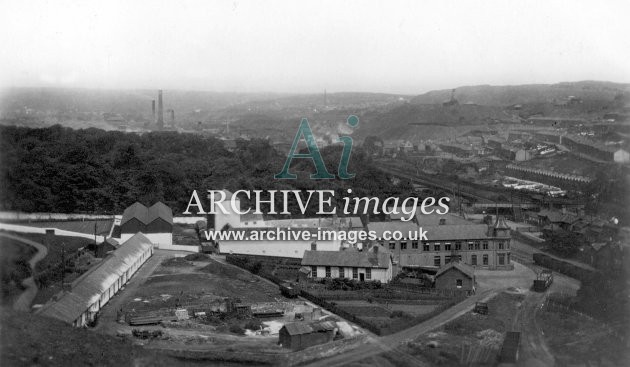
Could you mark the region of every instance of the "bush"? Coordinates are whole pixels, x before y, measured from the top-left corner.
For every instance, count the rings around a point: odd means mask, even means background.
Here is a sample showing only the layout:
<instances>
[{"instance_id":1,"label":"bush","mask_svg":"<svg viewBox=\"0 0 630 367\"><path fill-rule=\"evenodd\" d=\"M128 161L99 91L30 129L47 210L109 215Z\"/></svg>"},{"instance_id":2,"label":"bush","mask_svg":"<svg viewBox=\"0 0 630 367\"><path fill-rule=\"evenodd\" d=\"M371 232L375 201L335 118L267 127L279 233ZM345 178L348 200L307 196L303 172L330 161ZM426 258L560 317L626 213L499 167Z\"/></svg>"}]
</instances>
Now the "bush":
<instances>
[{"instance_id":1,"label":"bush","mask_svg":"<svg viewBox=\"0 0 630 367\"><path fill-rule=\"evenodd\" d=\"M260 320L256 319L250 319L245 323L243 327L245 329L254 330L260 330L261 326L263 326L262 322Z\"/></svg>"},{"instance_id":2,"label":"bush","mask_svg":"<svg viewBox=\"0 0 630 367\"><path fill-rule=\"evenodd\" d=\"M244 335L245 333L245 329L244 329L238 324L234 323L229 325L228 330L232 333L239 335Z\"/></svg>"}]
</instances>

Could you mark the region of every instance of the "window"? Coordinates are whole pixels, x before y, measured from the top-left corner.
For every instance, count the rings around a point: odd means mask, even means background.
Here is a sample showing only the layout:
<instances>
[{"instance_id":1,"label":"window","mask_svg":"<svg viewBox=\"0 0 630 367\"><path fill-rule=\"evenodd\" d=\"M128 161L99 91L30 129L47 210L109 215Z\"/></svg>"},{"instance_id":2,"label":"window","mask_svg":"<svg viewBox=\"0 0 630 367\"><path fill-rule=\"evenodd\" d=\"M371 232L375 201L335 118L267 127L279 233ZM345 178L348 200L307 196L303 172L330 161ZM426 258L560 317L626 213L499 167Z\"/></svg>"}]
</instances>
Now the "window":
<instances>
[{"instance_id":1,"label":"window","mask_svg":"<svg viewBox=\"0 0 630 367\"><path fill-rule=\"evenodd\" d=\"M401 242L400 245L400 249L402 250L406 250L407 248L407 243L405 242Z\"/></svg>"},{"instance_id":2,"label":"window","mask_svg":"<svg viewBox=\"0 0 630 367\"><path fill-rule=\"evenodd\" d=\"M510 242L508 242L510 241L506 242L506 249L510 249Z\"/></svg>"},{"instance_id":3,"label":"window","mask_svg":"<svg viewBox=\"0 0 630 367\"><path fill-rule=\"evenodd\" d=\"M439 266L437 267L441 266L441 257L439 256L434 256L434 266Z\"/></svg>"},{"instance_id":4,"label":"window","mask_svg":"<svg viewBox=\"0 0 630 367\"><path fill-rule=\"evenodd\" d=\"M472 255L471 260L471 265L476 266L477 264L477 255Z\"/></svg>"},{"instance_id":5,"label":"window","mask_svg":"<svg viewBox=\"0 0 630 367\"><path fill-rule=\"evenodd\" d=\"M488 265L488 255L483 255L483 265Z\"/></svg>"},{"instance_id":6,"label":"window","mask_svg":"<svg viewBox=\"0 0 630 367\"><path fill-rule=\"evenodd\" d=\"M498 258L499 265L504 265L505 263L505 254L500 254L499 253Z\"/></svg>"},{"instance_id":7,"label":"window","mask_svg":"<svg viewBox=\"0 0 630 367\"><path fill-rule=\"evenodd\" d=\"M316 278L317 278L317 266L311 266L311 277Z\"/></svg>"},{"instance_id":8,"label":"window","mask_svg":"<svg viewBox=\"0 0 630 367\"><path fill-rule=\"evenodd\" d=\"M462 279L456 279L456 287L458 288L462 288L463 284L463 283Z\"/></svg>"},{"instance_id":9,"label":"window","mask_svg":"<svg viewBox=\"0 0 630 367\"><path fill-rule=\"evenodd\" d=\"M314 241L312 244L311 242L311 249L312 251L316 251L317 249L317 245Z\"/></svg>"},{"instance_id":10,"label":"window","mask_svg":"<svg viewBox=\"0 0 630 367\"><path fill-rule=\"evenodd\" d=\"M366 268L365 272L365 276L366 280L371 280L371 268Z\"/></svg>"},{"instance_id":11,"label":"window","mask_svg":"<svg viewBox=\"0 0 630 367\"><path fill-rule=\"evenodd\" d=\"M498 244L498 248L499 250L503 250L504 248L504 244L503 242L499 242Z\"/></svg>"},{"instance_id":12,"label":"window","mask_svg":"<svg viewBox=\"0 0 630 367\"><path fill-rule=\"evenodd\" d=\"M352 273L352 278L354 279L358 279L358 268L354 267L353 266Z\"/></svg>"},{"instance_id":13,"label":"window","mask_svg":"<svg viewBox=\"0 0 630 367\"><path fill-rule=\"evenodd\" d=\"M428 244L424 244L423 247L423 251L430 251L429 245Z\"/></svg>"},{"instance_id":14,"label":"window","mask_svg":"<svg viewBox=\"0 0 630 367\"><path fill-rule=\"evenodd\" d=\"M470 242L468 244L468 250L473 250L473 244L474 243Z\"/></svg>"},{"instance_id":15,"label":"window","mask_svg":"<svg viewBox=\"0 0 630 367\"><path fill-rule=\"evenodd\" d=\"M330 266L326 266L325 269L325 276L326 278L330 278L331 276L331 268Z\"/></svg>"},{"instance_id":16,"label":"window","mask_svg":"<svg viewBox=\"0 0 630 367\"><path fill-rule=\"evenodd\" d=\"M391 250L395 250L395 242L390 242L389 245L389 249Z\"/></svg>"},{"instance_id":17,"label":"window","mask_svg":"<svg viewBox=\"0 0 630 367\"><path fill-rule=\"evenodd\" d=\"M445 244L444 249L446 251L451 251L451 244Z\"/></svg>"},{"instance_id":18,"label":"window","mask_svg":"<svg viewBox=\"0 0 630 367\"><path fill-rule=\"evenodd\" d=\"M507 260L508 265L510 262L510 253L508 253L506 254Z\"/></svg>"},{"instance_id":19,"label":"window","mask_svg":"<svg viewBox=\"0 0 630 367\"><path fill-rule=\"evenodd\" d=\"M489 246L488 247L488 243L487 241L483 241L482 243L482 247L484 250L488 250Z\"/></svg>"},{"instance_id":20,"label":"window","mask_svg":"<svg viewBox=\"0 0 630 367\"><path fill-rule=\"evenodd\" d=\"M451 257L452 256L449 255L445 256L445 264L449 264L447 263L451 262Z\"/></svg>"},{"instance_id":21,"label":"window","mask_svg":"<svg viewBox=\"0 0 630 367\"><path fill-rule=\"evenodd\" d=\"M476 241L474 244L474 248L475 250L479 250L480 248L480 242Z\"/></svg>"},{"instance_id":22,"label":"window","mask_svg":"<svg viewBox=\"0 0 630 367\"><path fill-rule=\"evenodd\" d=\"M440 251L440 244L435 244L434 247L434 251Z\"/></svg>"},{"instance_id":23,"label":"window","mask_svg":"<svg viewBox=\"0 0 630 367\"><path fill-rule=\"evenodd\" d=\"M412 249L418 249L418 241L412 241Z\"/></svg>"},{"instance_id":24,"label":"window","mask_svg":"<svg viewBox=\"0 0 630 367\"><path fill-rule=\"evenodd\" d=\"M339 278L345 278L345 274L344 267L339 267Z\"/></svg>"},{"instance_id":25,"label":"window","mask_svg":"<svg viewBox=\"0 0 630 367\"><path fill-rule=\"evenodd\" d=\"M461 243L459 242L455 242L455 249L456 251L460 251L461 249Z\"/></svg>"}]
</instances>

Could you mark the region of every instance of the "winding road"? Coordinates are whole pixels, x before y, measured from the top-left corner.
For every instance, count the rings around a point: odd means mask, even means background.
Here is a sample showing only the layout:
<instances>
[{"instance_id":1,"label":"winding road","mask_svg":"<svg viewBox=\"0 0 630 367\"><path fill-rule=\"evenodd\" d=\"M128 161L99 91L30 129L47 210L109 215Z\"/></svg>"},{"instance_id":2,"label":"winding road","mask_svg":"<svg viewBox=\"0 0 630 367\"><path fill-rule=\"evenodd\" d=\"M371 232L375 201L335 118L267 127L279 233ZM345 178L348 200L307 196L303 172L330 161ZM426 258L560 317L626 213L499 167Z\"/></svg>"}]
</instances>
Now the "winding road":
<instances>
[{"instance_id":1,"label":"winding road","mask_svg":"<svg viewBox=\"0 0 630 367\"><path fill-rule=\"evenodd\" d=\"M32 276L23 280L22 283L26 288L20 296L14 301L13 308L16 310L29 312L31 304L37 293L38 289L33 276ZM15 235L4 233L0 233L0 237L8 238L36 248L37 252L28 262L33 274L36 264L48 255L48 249L43 244Z\"/></svg>"}]
</instances>

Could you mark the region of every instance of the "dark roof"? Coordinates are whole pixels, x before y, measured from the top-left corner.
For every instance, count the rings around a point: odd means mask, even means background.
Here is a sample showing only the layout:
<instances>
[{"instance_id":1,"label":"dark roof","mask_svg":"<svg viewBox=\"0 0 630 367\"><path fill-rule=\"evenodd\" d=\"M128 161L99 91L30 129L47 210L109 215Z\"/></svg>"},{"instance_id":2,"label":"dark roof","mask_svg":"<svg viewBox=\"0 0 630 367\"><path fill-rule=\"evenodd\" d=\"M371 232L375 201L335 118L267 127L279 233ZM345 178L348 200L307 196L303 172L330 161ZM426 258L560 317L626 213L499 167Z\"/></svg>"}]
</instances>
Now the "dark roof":
<instances>
[{"instance_id":1,"label":"dark roof","mask_svg":"<svg viewBox=\"0 0 630 367\"><path fill-rule=\"evenodd\" d=\"M136 201L135 203L128 207L124 210L123 215L121 222L121 225L125 223L134 218L139 219L142 223L146 224L147 211L148 211L147 207L142 204Z\"/></svg>"},{"instance_id":2,"label":"dark roof","mask_svg":"<svg viewBox=\"0 0 630 367\"><path fill-rule=\"evenodd\" d=\"M462 225L466 224L470 225L475 223L469 221L462 217L452 214L447 213L442 215L435 212L429 214L424 214L419 208L416 212L416 217L417 223L421 226L431 226L440 225L440 220L444 218L445 224L443 225Z\"/></svg>"},{"instance_id":3,"label":"dark roof","mask_svg":"<svg viewBox=\"0 0 630 367\"><path fill-rule=\"evenodd\" d=\"M148 210L148 219L147 224L152 222L156 219L159 218L165 221L170 224L173 224L173 219L172 210L168 206L161 202L157 202L151 206Z\"/></svg>"},{"instance_id":4,"label":"dark roof","mask_svg":"<svg viewBox=\"0 0 630 367\"><path fill-rule=\"evenodd\" d=\"M474 269L470 266L460 262L456 261L447 264L439 269L436 274L436 278L440 276L448 271L452 269L454 269L458 270L467 276L472 279L474 278Z\"/></svg>"},{"instance_id":5,"label":"dark roof","mask_svg":"<svg viewBox=\"0 0 630 367\"><path fill-rule=\"evenodd\" d=\"M388 222L371 222L367 224L368 231L374 231L378 239L382 238L385 231L400 231L406 239L408 233L411 231L418 231L418 225L410 221L405 222L401 221L390 221Z\"/></svg>"},{"instance_id":6,"label":"dark roof","mask_svg":"<svg viewBox=\"0 0 630 367\"><path fill-rule=\"evenodd\" d=\"M368 251L364 251L360 252L356 251L313 251L307 250L304 254L301 265L308 266L329 266L352 267L381 268L389 268L390 264L390 255L387 253L382 251L378 252Z\"/></svg>"},{"instance_id":7,"label":"dark roof","mask_svg":"<svg viewBox=\"0 0 630 367\"><path fill-rule=\"evenodd\" d=\"M494 225L494 228L499 229L505 229L509 230L510 228L503 217L498 216L496 221Z\"/></svg>"},{"instance_id":8,"label":"dark roof","mask_svg":"<svg viewBox=\"0 0 630 367\"><path fill-rule=\"evenodd\" d=\"M449 225L427 226L422 227L426 234L428 240L431 241L460 240L468 240L487 239L493 237L488 235L488 226L484 224L473 224L475 225L466 224L464 225Z\"/></svg>"},{"instance_id":9,"label":"dark roof","mask_svg":"<svg viewBox=\"0 0 630 367\"><path fill-rule=\"evenodd\" d=\"M125 242L109 256L74 281L69 292L64 292L57 301L50 301L40 311L40 315L56 318L66 322L71 323L77 319L93 304L99 300L100 296L112 286L125 271L132 267L145 251L152 247L151 241L140 232Z\"/></svg>"},{"instance_id":10,"label":"dark roof","mask_svg":"<svg viewBox=\"0 0 630 367\"><path fill-rule=\"evenodd\" d=\"M149 208L138 202L136 202L124 210L121 225L123 225L127 222L135 218L144 224L148 224L159 218L170 224L173 224L173 219L172 210L167 206L161 202L158 202L154 204Z\"/></svg>"},{"instance_id":11,"label":"dark roof","mask_svg":"<svg viewBox=\"0 0 630 367\"><path fill-rule=\"evenodd\" d=\"M113 238L109 237L111 238L106 238L102 243L102 244L106 243L111 245L115 247L117 247L119 246L119 242Z\"/></svg>"},{"instance_id":12,"label":"dark roof","mask_svg":"<svg viewBox=\"0 0 630 367\"><path fill-rule=\"evenodd\" d=\"M325 331L333 331L336 327L336 323L332 321L323 321L321 322L316 322L308 323L302 322L288 323L283 326L283 329L285 329L289 335L299 335Z\"/></svg>"}]
</instances>

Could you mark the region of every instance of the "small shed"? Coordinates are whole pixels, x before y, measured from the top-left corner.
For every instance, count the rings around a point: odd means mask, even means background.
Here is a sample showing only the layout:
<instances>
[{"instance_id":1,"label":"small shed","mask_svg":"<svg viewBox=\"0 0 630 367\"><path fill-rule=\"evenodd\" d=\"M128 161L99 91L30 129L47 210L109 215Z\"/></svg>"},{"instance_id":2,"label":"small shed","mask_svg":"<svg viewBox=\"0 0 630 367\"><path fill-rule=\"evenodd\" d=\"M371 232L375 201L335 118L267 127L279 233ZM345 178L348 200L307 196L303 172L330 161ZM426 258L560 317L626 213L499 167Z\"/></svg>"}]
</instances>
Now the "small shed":
<instances>
[{"instance_id":1,"label":"small shed","mask_svg":"<svg viewBox=\"0 0 630 367\"><path fill-rule=\"evenodd\" d=\"M279 344L286 348L289 348L293 350L301 350L313 346L326 343L333 340L338 329L336 323L332 321L324 321L320 322L312 322L308 323L304 322L298 322L285 324L279 331Z\"/></svg>"},{"instance_id":2,"label":"small shed","mask_svg":"<svg viewBox=\"0 0 630 367\"><path fill-rule=\"evenodd\" d=\"M459 261L455 261L447 264L438 270L435 277L435 288L440 289L458 290L471 291L475 291L475 281L474 268Z\"/></svg>"}]
</instances>

